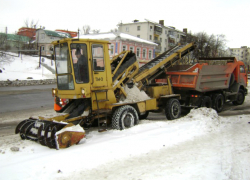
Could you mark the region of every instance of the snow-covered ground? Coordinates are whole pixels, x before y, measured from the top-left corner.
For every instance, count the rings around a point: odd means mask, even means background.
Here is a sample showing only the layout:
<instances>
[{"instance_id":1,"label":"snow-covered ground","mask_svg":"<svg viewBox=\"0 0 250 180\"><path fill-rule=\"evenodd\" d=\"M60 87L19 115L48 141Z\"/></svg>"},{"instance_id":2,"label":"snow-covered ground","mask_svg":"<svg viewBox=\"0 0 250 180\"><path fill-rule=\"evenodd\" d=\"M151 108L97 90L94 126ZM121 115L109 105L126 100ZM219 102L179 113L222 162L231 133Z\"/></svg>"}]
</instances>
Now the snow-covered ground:
<instances>
[{"instance_id":1,"label":"snow-covered ground","mask_svg":"<svg viewBox=\"0 0 250 180\"><path fill-rule=\"evenodd\" d=\"M22 55L22 57L17 57L18 55L14 53L9 53L7 54L11 54L14 56L8 56L3 58L6 60L6 58L8 62L3 62L2 59L3 57L0 57L0 68L2 71L2 73L0 73L0 81L6 81L7 79L12 80L17 80L15 79L24 80L30 80L26 78L32 77L33 80L48 79L54 79L55 75L44 67L42 65L39 69L39 57L34 57L26 55ZM43 63L54 69L55 69L54 65L52 63L51 65L51 60L43 57L44 61Z\"/></svg>"},{"instance_id":2,"label":"snow-covered ground","mask_svg":"<svg viewBox=\"0 0 250 180\"><path fill-rule=\"evenodd\" d=\"M150 113L148 120L141 120L139 125L122 131L116 130L112 130L100 133L95 130L88 131L86 138L79 143L69 148L57 150L42 146L35 142L20 139L19 135L10 135L0 137L0 179L75 179L98 180L96 179L121 180L147 180L158 179L163 180L167 179L214 180L230 179L235 180L246 180L250 179L250 123L250 115L245 114L232 116L219 116L213 109L203 108L192 110L193 111L178 120L168 121L164 118L155 120L149 118L163 115ZM245 103L249 105L250 99L247 95ZM45 114L49 116L55 113L52 111ZM11 118L7 121L14 121Z\"/></svg>"}]
</instances>

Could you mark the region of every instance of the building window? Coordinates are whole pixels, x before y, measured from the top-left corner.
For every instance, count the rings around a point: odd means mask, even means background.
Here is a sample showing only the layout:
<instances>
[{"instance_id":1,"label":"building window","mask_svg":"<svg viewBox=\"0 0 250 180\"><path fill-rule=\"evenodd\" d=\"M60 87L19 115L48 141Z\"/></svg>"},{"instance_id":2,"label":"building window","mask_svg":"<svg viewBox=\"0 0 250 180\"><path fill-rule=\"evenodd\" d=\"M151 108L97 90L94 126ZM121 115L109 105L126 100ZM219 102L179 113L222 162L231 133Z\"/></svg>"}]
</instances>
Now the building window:
<instances>
[{"instance_id":1,"label":"building window","mask_svg":"<svg viewBox=\"0 0 250 180\"><path fill-rule=\"evenodd\" d=\"M134 47L130 46L130 51L134 52Z\"/></svg>"},{"instance_id":2,"label":"building window","mask_svg":"<svg viewBox=\"0 0 250 180\"><path fill-rule=\"evenodd\" d=\"M152 50L149 50L149 59L153 58L152 57Z\"/></svg>"},{"instance_id":3,"label":"building window","mask_svg":"<svg viewBox=\"0 0 250 180\"><path fill-rule=\"evenodd\" d=\"M168 33L168 31L166 29L165 32L166 36Z\"/></svg>"},{"instance_id":4,"label":"building window","mask_svg":"<svg viewBox=\"0 0 250 180\"><path fill-rule=\"evenodd\" d=\"M150 34L149 39L152 40L152 35L151 36Z\"/></svg>"},{"instance_id":5,"label":"building window","mask_svg":"<svg viewBox=\"0 0 250 180\"><path fill-rule=\"evenodd\" d=\"M140 35L137 35L138 38L140 38Z\"/></svg>"},{"instance_id":6,"label":"building window","mask_svg":"<svg viewBox=\"0 0 250 180\"><path fill-rule=\"evenodd\" d=\"M45 39L45 34L43 32L41 35L41 39Z\"/></svg>"},{"instance_id":7,"label":"building window","mask_svg":"<svg viewBox=\"0 0 250 180\"><path fill-rule=\"evenodd\" d=\"M140 48L138 48L137 47L136 52L137 57L140 57Z\"/></svg>"},{"instance_id":8,"label":"building window","mask_svg":"<svg viewBox=\"0 0 250 180\"><path fill-rule=\"evenodd\" d=\"M113 55L114 53L114 45L112 43L110 46L110 55Z\"/></svg>"},{"instance_id":9,"label":"building window","mask_svg":"<svg viewBox=\"0 0 250 180\"><path fill-rule=\"evenodd\" d=\"M153 27L151 25L150 27L150 31L152 31Z\"/></svg>"},{"instance_id":10,"label":"building window","mask_svg":"<svg viewBox=\"0 0 250 180\"><path fill-rule=\"evenodd\" d=\"M137 31L140 31L140 26L137 26Z\"/></svg>"},{"instance_id":11,"label":"building window","mask_svg":"<svg viewBox=\"0 0 250 180\"><path fill-rule=\"evenodd\" d=\"M127 46L125 45L123 45L123 51L126 51L127 50Z\"/></svg>"},{"instance_id":12,"label":"building window","mask_svg":"<svg viewBox=\"0 0 250 180\"><path fill-rule=\"evenodd\" d=\"M129 32L129 27L126 27L126 32Z\"/></svg>"},{"instance_id":13,"label":"building window","mask_svg":"<svg viewBox=\"0 0 250 180\"><path fill-rule=\"evenodd\" d=\"M146 59L146 49L143 49L143 55L142 53L144 59L145 57Z\"/></svg>"}]
</instances>

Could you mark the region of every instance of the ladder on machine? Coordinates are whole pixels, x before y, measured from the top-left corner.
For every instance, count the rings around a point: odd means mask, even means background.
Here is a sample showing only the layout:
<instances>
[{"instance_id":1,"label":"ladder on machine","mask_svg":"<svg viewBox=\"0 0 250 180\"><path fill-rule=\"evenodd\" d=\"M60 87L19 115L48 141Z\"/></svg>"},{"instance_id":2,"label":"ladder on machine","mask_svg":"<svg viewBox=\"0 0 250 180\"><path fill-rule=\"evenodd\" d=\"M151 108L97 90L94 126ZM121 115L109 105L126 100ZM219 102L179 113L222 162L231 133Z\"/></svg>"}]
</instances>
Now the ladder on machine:
<instances>
[{"instance_id":1,"label":"ladder on machine","mask_svg":"<svg viewBox=\"0 0 250 180\"><path fill-rule=\"evenodd\" d=\"M97 112L96 110L98 117L98 132L108 131L107 130L107 111L105 110L100 109L99 107L99 103L102 102L109 101L108 98L108 93L107 95L108 90L106 89L102 90L94 90L92 91L96 94L95 95L96 100L95 100L97 104ZM104 99L98 99L97 96L98 93L101 93L104 92L106 93L106 98ZM101 114L105 114L105 116L104 117L100 117Z\"/></svg>"}]
</instances>

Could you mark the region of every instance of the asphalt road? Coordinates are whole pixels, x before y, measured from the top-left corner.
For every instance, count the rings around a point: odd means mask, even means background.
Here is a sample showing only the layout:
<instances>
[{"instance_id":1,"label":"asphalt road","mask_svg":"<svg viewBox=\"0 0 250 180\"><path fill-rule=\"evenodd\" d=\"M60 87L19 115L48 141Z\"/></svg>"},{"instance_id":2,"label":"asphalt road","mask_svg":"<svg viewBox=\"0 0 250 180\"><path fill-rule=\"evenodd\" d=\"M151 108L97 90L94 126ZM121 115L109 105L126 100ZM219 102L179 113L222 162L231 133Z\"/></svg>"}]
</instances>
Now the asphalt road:
<instances>
[{"instance_id":1,"label":"asphalt road","mask_svg":"<svg viewBox=\"0 0 250 180\"><path fill-rule=\"evenodd\" d=\"M0 87L0 136L14 134L15 128L19 122L32 116L42 115L48 112L54 112L53 108L54 100L51 93L51 89L57 87L54 83L53 85L40 85L32 86L10 87Z\"/></svg>"},{"instance_id":2,"label":"asphalt road","mask_svg":"<svg viewBox=\"0 0 250 180\"><path fill-rule=\"evenodd\" d=\"M55 83L52 85L43 85L31 86L11 87L0 87L0 114L2 113L18 111L22 110L24 111L30 109L43 107L47 107L48 106L53 107L54 99L52 96L51 89L56 87Z\"/></svg>"}]
</instances>

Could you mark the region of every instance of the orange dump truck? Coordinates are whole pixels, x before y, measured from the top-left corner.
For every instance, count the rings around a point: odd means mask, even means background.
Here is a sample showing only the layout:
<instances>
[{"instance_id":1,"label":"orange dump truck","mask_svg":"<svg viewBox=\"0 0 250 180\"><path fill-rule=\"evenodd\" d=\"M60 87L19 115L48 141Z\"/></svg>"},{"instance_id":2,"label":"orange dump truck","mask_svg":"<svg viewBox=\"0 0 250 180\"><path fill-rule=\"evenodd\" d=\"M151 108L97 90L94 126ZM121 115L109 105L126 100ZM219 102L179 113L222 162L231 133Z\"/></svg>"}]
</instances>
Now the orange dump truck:
<instances>
[{"instance_id":1,"label":"orange dump truck","mask_svg":"<svg viewBox=\"0 0 250 180\"><path fill-rule=\"evenodd\" d=\"M247 74L245 70L245 66L243 62L238 60L233 57L226 57L222 58L200 58L197 64L191 65L175 65L167 70L166 74L171 80L173 89L175 94L180 94L181 96L180 102L182 107L190 108L203 107L212 107L218 112L222 111L225 103L231 101L235 105L240 105L244 103L245 97L247 93ZM163 83L167 81L167 78L155 80L158 83Z\"/></svg>"}]
</instances>

